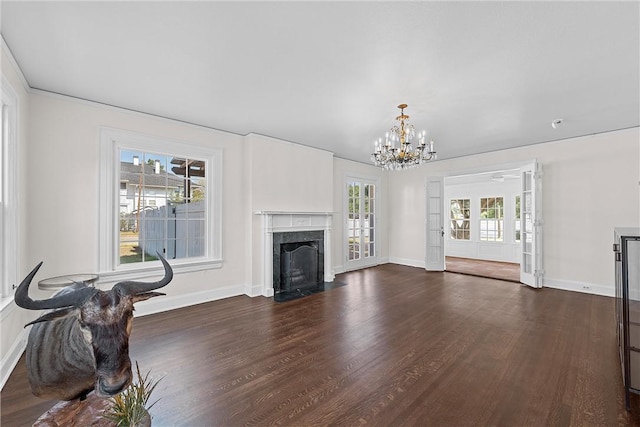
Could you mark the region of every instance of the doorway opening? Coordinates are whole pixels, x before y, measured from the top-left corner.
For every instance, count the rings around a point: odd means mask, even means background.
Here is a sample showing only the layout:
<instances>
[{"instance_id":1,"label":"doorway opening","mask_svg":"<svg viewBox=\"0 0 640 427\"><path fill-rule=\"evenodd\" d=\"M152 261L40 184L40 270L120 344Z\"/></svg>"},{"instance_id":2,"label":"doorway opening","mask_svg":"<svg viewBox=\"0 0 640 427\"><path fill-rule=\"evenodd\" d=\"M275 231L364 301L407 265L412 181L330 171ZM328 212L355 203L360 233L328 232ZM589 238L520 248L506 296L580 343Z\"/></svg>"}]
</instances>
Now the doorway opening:
<instances>
[{"instance_id":1,"label":"doorway opening","mask_svg":"<svg viewBox=\"0 0 640 427\"><path fill-rule=\"evenodd\" d=\"M507 197L509 203L514 199L513 206L519 206L519 221L513 220L514 227L507 226L512 222L506 220L507 211L505 197L490 193L482 185L478 190L476 206L464 194L457 197L445 197L444 184L445 178L452 180L454 176L465 177L476 174L489 174L493 182L504 182L507 174L495 175L501 166L487 167L470 172L465 175L452 173L446 176L426 176L426 192L425 229L426 233L425 258L425 270L430 271L445 271L445 240L451 256L452 244L463 243L468 257L491 259L488 257L508 256L509 252L504 250L504 246L497 243L507 243L520 248L520 282L534 288L541 288L544 280L542 245L542 173L541 165L534 159L529 161L504 167L504 171L518 171L520 179L520 199ZM468 221L469 231L465 233L465 210L468 210ZM474 242L476 249L474 254L473 245L465 244ZM509 233L513 236L512 241L506 237ZM521 240L519 245L515 245L517 239Z\"/></svg>"},{"instance_id":2,"label":"doorway opening","mask_svg":"<svg viewBox=\"0 0 640 427\"><path fill-rule=\"evenodd\" d=\"M520 283L521 233L520 202L521 192L521 181L520 170L514 168L444 177L444 217L445 221L444 234L445 267L446 271L517 282Z\"/></svg>"}]
</instances>

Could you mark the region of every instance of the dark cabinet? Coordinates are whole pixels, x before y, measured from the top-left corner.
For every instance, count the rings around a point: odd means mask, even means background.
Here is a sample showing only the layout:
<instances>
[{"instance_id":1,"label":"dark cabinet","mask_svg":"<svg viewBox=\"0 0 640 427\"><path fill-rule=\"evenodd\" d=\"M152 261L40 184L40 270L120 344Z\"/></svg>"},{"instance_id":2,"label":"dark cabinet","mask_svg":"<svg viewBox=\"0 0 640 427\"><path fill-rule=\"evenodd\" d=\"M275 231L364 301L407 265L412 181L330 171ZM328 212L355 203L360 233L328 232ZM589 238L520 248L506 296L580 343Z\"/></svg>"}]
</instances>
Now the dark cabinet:
<instances>
[{"instance_id":1,"label":"dark cabinet","mask_svg":"<svg viewBox=\"0 0 640 427\"><path fill-rule=\"evenodd\" d=\"M616 295L615 313L617 328L617 338L620 356L625 393L625 402L628 411L630 407L630 392L640 394L640 228L614 228L615 275Z\"/></svg>"}]
</instances>

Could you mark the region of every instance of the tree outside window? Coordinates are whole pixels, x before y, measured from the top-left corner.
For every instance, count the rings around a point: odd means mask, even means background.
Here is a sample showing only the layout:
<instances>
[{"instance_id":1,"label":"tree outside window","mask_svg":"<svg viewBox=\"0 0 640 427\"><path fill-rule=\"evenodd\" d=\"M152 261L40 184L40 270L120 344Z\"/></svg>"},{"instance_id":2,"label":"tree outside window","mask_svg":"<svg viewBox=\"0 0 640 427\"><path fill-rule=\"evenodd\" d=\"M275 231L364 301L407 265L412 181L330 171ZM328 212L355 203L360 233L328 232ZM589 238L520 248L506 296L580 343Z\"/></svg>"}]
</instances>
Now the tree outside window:
<instances>
[{"instance_id":1,"label":"tree outside window","mask_svg":"<svg viewBox=\"0 0 640 427\"><path fill-rule=\"evenodd\" d=\"M504 217L504 204L503 197L489 197L480 199L480 241L503 241Z\"/></svg>"},{"instance_id":2,"label":"tree outside window","mask_svg":"<svg viewBox=\"0 0 640 427\"><path fill-rule=\"evenodd\" d=\"M454 240L470 240L470 199L452 199L450 202L450 219L451 227L450 238Z\"/></svg>"}]
</instances>

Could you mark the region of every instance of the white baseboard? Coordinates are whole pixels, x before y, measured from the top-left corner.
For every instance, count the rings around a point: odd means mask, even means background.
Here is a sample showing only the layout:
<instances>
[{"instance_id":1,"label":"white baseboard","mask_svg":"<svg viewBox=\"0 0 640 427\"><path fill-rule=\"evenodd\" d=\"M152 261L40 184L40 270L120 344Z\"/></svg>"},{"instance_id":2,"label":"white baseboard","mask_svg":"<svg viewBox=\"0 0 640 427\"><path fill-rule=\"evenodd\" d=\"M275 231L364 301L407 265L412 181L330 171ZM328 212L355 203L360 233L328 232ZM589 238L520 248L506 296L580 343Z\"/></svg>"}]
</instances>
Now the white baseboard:
<instances>
[{"instance_id":1,"label":"white baseboard","mask_svg":"<svg viewBox=\"0 0 640 427\"><path fill-rule=\"evenodd\" d=\"M228 287L174 296L164 296L155 298L142 302L136 303L135 317L143 316L181 308L193 305L245 294L245 288L242 284Z\"/></svg>"},{"instance_id":2,"label":"white baseboard","mask_svg":"<svg viewBox=\"0 0 640 427\"><path fill-rule=\"evenodd\" d=\"M9 350L5 355L0 363L0 389L2 389L19 360L25 349L27 341L29 328L24 328L21 332L17 339L14 342Z\"/></svg>"},{"instance_id":3,"label":"white baseboard","mask_svg":"<svg viewBox=\"0 0 640 427\"><path fill-rule=\"evenodd\" d=\"M548 278L543 278L543 287L546 287L556 289L572 291L597 295L611 297L615 297L615 287L585 282L581 282Z\"/></svg>"},{"instance_id":4,"label":"white baseboard","mask_svg":"<svg viewBox=\"0 0 640 427\"><path fill-rule=\"evenodd\" d=\"M333 269L334 275L336 274L340 274L346 271L344 265L340 265L338 266L334 266Z\"/></svg>"},{"instance_id":5,"label":"white baseboard","mask_svg":"<svg viewBox=\"0 0 640 427\"><path fill-rule=\"evenodd\" d=\"M393 258L389 258L388 262L391 263L403 265L412 267L416 267L425 268L425 264L424 260L405 259L403 258L395 258L391 257Z\"/></svg>"},{"instance_id":6,"label":"white baseboard","mask_svg":"<svg viewBox=\"0 0 640 427\"><path fill-rule=\"evenodd\" d=\"M544 278L543 283L543 287L591 294L610 297L615 297L615 287L592 283L556 279L548 278ZM424 261L399 258L390 258L388 262L392 263L414 267L424 268L425 266Z\"/></svg>"},{"instance_id":7,"label":"white baseboard","mask_svg":"<svg viewBox=\"0 0 640 427\"><path fill-rule=\"evenodd\" d=\"M262 296L262 291L263 287L261 284L257 285L253 285L247 284L245 287L244 294L245 294L251 297Z\"/></svg>"},{"instance_id":8,"label":"white baseboard","mask_svg":"<svg viewBox=\"0 0 640 427\"><path fill-rule=\"evenodd\" d=\"M348 272L365 268L373 267L373 266L385 264L390 262L388 257L377 257L377 264L373 264L369 266L360 267L354 268L353 267L349 268L349 265L334 265L333 270L333 275L328 281L325 277L325 281L330 282L334 281L336 275Z\"/></svg>"}]
</instances>

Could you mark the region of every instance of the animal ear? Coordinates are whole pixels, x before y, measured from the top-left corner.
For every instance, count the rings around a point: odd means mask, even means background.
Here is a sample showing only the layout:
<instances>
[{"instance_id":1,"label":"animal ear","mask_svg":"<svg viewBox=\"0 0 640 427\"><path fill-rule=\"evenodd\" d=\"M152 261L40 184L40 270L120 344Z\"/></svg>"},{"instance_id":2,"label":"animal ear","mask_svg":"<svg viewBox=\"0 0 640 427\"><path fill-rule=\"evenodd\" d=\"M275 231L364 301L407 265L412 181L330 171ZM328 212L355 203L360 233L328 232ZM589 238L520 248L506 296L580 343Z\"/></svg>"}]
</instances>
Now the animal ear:
<instances>
[{"instance_id":1,"label":"animal ear","mask_svg":"<svg viewBox=\"0 0 640 427\"><path fill-rule=\"evenodd\" d=\"M132 296L132 302L135 303L137 302L146 300L153 297L166 295L166 294L158 292L145 292L147 293L137 294Z\"/></svg>"},{"instance_id":2,"label":"animal ear","mask_svg":"<svg viewBox=\"0 0 640 427\"><path fill-rule=\"evenodd\" d=\"M33 324L57 319L68 316L77 309L74 307L69 307L71 308L62 309L54 311L47 313L33 321L26 324L25 327Z\"/></svg>"}]
</instances>

